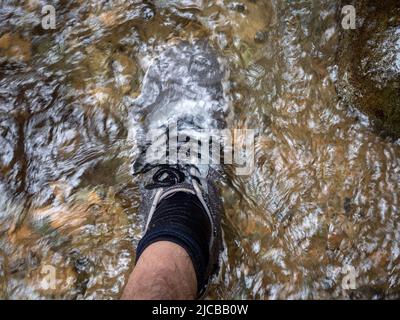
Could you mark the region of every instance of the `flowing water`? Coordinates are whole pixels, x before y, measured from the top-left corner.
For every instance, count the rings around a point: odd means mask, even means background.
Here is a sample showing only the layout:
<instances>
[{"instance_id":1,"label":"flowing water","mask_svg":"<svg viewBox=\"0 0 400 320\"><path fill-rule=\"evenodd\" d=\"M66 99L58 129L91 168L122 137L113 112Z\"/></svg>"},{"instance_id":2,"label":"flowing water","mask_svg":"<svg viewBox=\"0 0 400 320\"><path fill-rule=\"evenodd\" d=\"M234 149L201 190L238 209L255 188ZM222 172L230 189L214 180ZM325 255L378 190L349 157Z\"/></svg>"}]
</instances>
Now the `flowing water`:
<instances>
[{"instance_id":1,"label":"flowing water","mask_svg":"<svg viewBox=\"0 0 400 320\"><path fill-rule=\"evenodd\" d=\"M223 219L224 241L220 273L213 281L208 298L300 298L400 298L400 218L399 214L400 146L395 140L381 137L371 128L370 120L337 94L338 66L336 58L341 33L339 1L302 1L262 0L237 2L217 0L125 1L55 1L57 29L44 30L41 26L41 9L47 1L25 1L1 1L0 13L0 298L117 299L134 264L134 252L144 221L137 213L140 200L137 177L133 178L131 165L137 146L129 133L136 131L129 119L133 101L141 94L141 84L150 61L171 41L205 39L217 50L230 74L225 84L230 96L233 128L257 130L254 152L255 169L250 176L239 176L229 169L222 190L225 212ZM348 290L343 283L351 272L356 288ZM399 37L398 28L392 34Z\"/></svg>"}]
</instances>

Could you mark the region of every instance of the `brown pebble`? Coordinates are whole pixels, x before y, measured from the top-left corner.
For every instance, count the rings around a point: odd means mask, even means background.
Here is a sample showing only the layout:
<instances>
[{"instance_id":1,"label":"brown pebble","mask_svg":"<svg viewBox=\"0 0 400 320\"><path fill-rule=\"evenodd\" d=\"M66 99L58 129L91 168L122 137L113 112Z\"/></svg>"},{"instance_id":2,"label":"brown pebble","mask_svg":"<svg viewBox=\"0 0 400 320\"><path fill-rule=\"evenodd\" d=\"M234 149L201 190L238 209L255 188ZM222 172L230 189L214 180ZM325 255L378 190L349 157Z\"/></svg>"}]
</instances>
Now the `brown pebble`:
<instances>
[{"instance_id":1,"label":"brown pebble","mask_svg":"<svg viewBox=\"0 0 400 320\"><path fill-rule=\"evenodd\" d=\"M266 32L261 31L257 31L255 35L254 40L255 42L260 44L261 43L265 43L267 39L267 35Z\"/></svg>"}]
</instances>

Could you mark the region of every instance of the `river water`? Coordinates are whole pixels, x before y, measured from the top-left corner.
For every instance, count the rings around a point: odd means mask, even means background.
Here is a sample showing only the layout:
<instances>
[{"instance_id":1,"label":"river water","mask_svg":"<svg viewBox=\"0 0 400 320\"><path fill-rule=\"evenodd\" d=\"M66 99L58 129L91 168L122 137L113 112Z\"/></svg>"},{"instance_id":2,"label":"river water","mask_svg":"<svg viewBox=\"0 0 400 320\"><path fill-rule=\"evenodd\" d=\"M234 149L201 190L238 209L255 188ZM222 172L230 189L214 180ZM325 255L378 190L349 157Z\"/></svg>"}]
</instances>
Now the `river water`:
<instances>
[{"instance_id":1,"label":"river water","mask_svg":"<svg viewBox=\"0 0 400 320\"><path fill-rule=\"evenodd\" d=\"M137 213L140 200L137 177L132 178L132 155L136 145L130 134L130 102L140 95L142 81L149 63L169 41L205 39L217 50L229 70L229 78L226 82L231 101L232 128L256 130L254 171L249 176L238 176L228 167L226 181L221 185L225 211L223 219L224 241L220 272L213 282L207 298L251 299L400 298L400 148L399 141L383 137L374 131L367 116L359 112L337 93L338 67L336 58L341 32L339 2L331 1L206 1L177 0L169 1L55 1L57 29L44 30L41 26L41 9L47 1L2 1L0 12L0 298L21 299L117 299L134 264L134 252L144 221Z\"/></svg>"}]
</instances>

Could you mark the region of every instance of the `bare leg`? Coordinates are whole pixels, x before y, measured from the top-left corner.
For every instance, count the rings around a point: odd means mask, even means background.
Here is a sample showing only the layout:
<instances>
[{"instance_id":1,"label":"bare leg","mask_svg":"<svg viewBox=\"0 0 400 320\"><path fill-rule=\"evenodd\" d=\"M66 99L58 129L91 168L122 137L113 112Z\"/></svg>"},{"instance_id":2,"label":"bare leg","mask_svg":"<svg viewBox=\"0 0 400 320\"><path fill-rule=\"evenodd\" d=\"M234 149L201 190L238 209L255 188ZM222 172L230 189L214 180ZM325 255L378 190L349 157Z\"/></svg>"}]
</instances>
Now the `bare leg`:
<instances>
[{"instance_id":1,"label":"bare leg","mask_svg":"<svg viewBox=\"0 0 400 320\"><path fill-rule=\"evenodd\" d=\"M149 300L158 299L163 300L176 299L180 300L189 299L195 299L197 290L197 283L195 271L191 259L185 250L177 244L166 241L159 241L148 246L140 257L137 264L130 276L121 298L127 300Z\"/></svg>"}]
</instances>

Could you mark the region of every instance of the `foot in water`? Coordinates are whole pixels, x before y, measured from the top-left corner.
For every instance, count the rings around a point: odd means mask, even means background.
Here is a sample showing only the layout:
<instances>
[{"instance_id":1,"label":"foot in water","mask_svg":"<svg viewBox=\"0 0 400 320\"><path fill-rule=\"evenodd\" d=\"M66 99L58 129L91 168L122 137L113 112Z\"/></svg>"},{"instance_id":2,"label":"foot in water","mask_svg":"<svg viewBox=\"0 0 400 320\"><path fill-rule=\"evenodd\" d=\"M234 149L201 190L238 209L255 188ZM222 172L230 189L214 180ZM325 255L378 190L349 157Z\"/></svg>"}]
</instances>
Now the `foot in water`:
<instances>
[{"instance_id":1,"label":"foot in water","mask_svg":"<svg viewBox=\"0 0 400 320\"><path fill-rule=\"evenodd\" d=\"M141 174L141 186L142 200L140 211L146 218L143 236L137 248L137 261L146 248L158 241L170 241L184 248L192 261L197 281L197 295L201 296L206 290L210 277L217 271L219 254L221 247L221 231L220 220L222 212L222 204L214 182L221 177L218 172L221 167L203 163L196 157L187 157L188 148L182 153L183 143L179 136L181 132L185 132L185 147L188 140L200 141L202 134L226 127L228 108L223 82L226 75L215 51L206 42L200 41L195 43L181 42L169 46L155 59L146 72L143 82L141 95L135 100L134 115L135 119L143 124L140 138L136 138L141 148L140 154L134 162L134 174ZM149 157L149 151L155 146L154 131L156 136L165 133L169 142L160 157ZM175 157L171 157L171 139L177 152ZM165 139L157 141L158 147L162 143L166 143Z\"/></svg>"}]
</instances>

